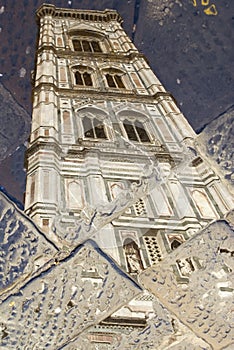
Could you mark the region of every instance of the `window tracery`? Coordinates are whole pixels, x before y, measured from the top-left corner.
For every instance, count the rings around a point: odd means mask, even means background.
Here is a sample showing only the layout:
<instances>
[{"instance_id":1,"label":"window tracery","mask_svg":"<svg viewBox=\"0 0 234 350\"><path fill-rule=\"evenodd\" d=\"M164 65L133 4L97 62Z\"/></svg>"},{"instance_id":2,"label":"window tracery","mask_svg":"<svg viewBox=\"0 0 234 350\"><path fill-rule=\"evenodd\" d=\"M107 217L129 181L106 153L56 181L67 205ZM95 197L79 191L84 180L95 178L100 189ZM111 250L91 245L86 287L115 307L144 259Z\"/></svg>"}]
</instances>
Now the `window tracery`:
<instances>
[{"instance_id":1,"label":"window tracery","mask_svg":"<svg viewBox=\"0 0 234 350\"><path fill-rule=\"evenodd\" d=\"M146 130L145 130L144 126L142 122L138 120L130 120L126 118L125 120L124 118L123 124L124 128L129 140L139 142L150 142L150 140Z\"/></svg>"},{"instance_id":2,"label":"window tracery","mask_svg":"<svg viewBox=\"0 0 234 350\"><path fill-rule=\"evenodd\" d=\"M76 70L74 74L75 76L75 83L76 85L85 86L93 86L92 78L90 73L87 70L83 69L78 69L80 70Z\"/></svg>"},{"instance_id":3,"label":"window tracery","mask_svg":"<svg viewBox=\"0 0 234 350\"><path fill-rule=\"evenodd\" d=\"M84 132L84 136L88 138L99 139L107 139L107 135L105 129L105 125L104 127L103 121L98 118L85 115L87 116L84 116L82 121Z\"/></svg>"},{"instance_id":4,"label":"window tracery","mask_svg":"<svg viewBox=\"0 0 234 350\"><path fill-rule=\"evenodd\" d=\"M105 75L108 86L112 88L120 88L125 89L125 86L122 80L122 78L120 74L112 73L113 74L108 73Z\"/></svg>"},{"instance_id":5,"label":"window tracery","mask_svg":"<svg viewBox=\"0 0 234 350\"><path fill-rule=\"evenodd\" d=\"M120 68L116 67L110 67L105 65L105 69L104 67L101 68L101 72L102 74L105 78L105 85L107 88L116 89L114 90L121 89L128 89L129 82L127 76L126 72Z\"/></svg>"},{"instance_id":6,"label":"window tracery","mask_svg":"<svg viewBox=\"0 0 234 350\"><path fill-rule=\"evenodd\" d=\"M99 42L96 40L76 39L74 39L72 40L74 51L81 52L102 52Z\"/></svg>"}]
</instances>

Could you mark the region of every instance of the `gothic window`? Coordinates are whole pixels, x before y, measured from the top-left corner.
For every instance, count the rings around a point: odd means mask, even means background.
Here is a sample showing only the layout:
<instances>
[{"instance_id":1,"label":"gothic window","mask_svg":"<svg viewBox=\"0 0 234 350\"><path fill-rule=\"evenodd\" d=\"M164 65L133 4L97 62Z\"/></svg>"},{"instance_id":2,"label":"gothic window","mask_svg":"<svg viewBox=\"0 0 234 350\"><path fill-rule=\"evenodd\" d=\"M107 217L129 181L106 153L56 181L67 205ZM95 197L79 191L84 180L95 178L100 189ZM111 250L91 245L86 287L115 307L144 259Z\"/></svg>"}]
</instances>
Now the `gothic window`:
<instances>
[{"instance_id":1,"label":"gothic window","mask_svg":"<svg viewBox=\"0 0 234 350\"><path fill-rule=\"evenodd\" d=\"M126 119L123 121L123 125L129 140L139 142L150 142L149 136L148 135L145 129L143 124L139 121L131 121Z\"/></svg>"},{"instance_id":2,"label":"gothic window","mask_svg":"<svg viewBox=\"0 0 234 350\"><path fill-rule=\"evenodd\" d=\"M124 245L123 246L127 264L127 270L131 273L135 273L140 272L143 268L142 259L141 261L140 251L137 244L131 239L130 240L129 238L124 241Z\"/></svg>"},{"instance_id":3,"label":"gothic window","mask_svg":"<svg viewBox=\"0 0 234 350\"><path fill-rule=\"evenodd\" d=\"M93 86L92 77L91 79L91 74L89 72L82 70L83 71L78 70L76 71L75 72L75 83L76 85L85 86Z\"/></svg>"},{"instance_id":4,"label":"gothic window","mask_svg":"<svg viewBox=\"0 0 234 350\"><path fill-rule=\"evenodd\" d=\"M101 139L107 139L107 137L104 125L102 121L94 117L94 118L86 116L84 116L82 123L83 121L84 136L88 138Z\"/></svg>"},{"instance_id":5,"label":"gothic window","mask_svg":"<svg viewBox=\"0 0 234 350\"><path fill-rule=\"evenodd\" d=\"M109 87L114 88L125 88L124 84L123 83L122 78L120 74L109 74L109 73L105 75L106 77L107 83Z\"/></svg>"},{"instance_id":6,"label":"gothic window","mask_svg":"<svg viewBox=\"0 0 234 350\"><path fill-rule=\"evenodd\" d=\"M99 42L95 40L76 39L75 39L72 40L73 44L73 47L75 51L82 52L102 52Z\"/></svg>"}]
</instances>

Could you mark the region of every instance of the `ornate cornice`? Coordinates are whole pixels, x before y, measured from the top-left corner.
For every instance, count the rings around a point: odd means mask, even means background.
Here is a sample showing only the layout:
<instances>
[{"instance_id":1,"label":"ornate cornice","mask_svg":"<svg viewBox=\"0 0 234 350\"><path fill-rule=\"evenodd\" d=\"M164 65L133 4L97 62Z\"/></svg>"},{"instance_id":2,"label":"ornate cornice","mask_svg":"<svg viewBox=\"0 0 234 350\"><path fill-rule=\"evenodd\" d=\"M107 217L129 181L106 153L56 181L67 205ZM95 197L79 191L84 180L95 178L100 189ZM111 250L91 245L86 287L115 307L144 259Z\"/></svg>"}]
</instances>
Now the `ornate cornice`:
<instances>
[{"instance_id":1,"label":"ornate cornice","mask_svg":"<svg viewBox=\"0 0 234 350\"><path fill-rule=\"evenodd\" d=\"M93 52L92 55L93 58L97 57L98 58L108 59L122 62L123 60L129 62L135 59L136 58L142 58L146 59L145 55L133 49L130 49L126 52L120 52L116 53L112 51L108 52L109 53L101 52ZM63 49L59 48L59 49L52 43L47 44L43 43L37 51L37 55L38 54L44 51L53 51L54 54L56 54L57 58L85 58L90 57L90 53L88 52L81 52L73 51L69 49L65 48Z\"/></svg>"},{"instance_id":2,"label":"ornate cornice","mask_svg":"<svg viewBox=\"0 0 234 350\"><path fill-rule=\"evenodd\" d=\"M153 96L156 100L160 99L160 97L164 98L166 97L170 97L178 107L178 104L175 98L171 93L166 91L167 92L158 92L153 95Z\"/></svg>"},{"instance_id":3,"label":"ornate cornice","mask_svg":"<svg viewBox=\"0 0 234 350\"><path fill-rule=\"evenodd\" d=\"M126 155L126 148L113 149L113 144L108 144L96 142L95 144L92 142L87 141L83 141L83 148L79 145L75 145L75 144L68 148L66 155L64 155L64 159L83 158L88 154L92 153L94 154L98 154L100 158L114 162L119 162L136 163L136 156L139 161L145 161L145 159L151 157L152 159L156 158L160 162L167 162L174 166L175 166L175 161L169 153L165 146L159 146L151 145L145 146L141 144L137 145L137 149L133 147L128 148L128 152ZM146 153L142 154L139 154L139 150L142 150Z\"/></svg>"},{"instance_id":4,"label":"ornate cornice","mask_svg":"<svg viewBox=\"0 0 234 350\"><path fill-rule=\"evenodd\" d=\"M91 98L91 100L99 100L99 99L103 100L103 94L105 94L105 100L112 101L124 101L128 100L130 102L139 103L147 103L160 102L160 98L169 97L177 104L175 99L171 93L167 92L158 92L153 95L142 95L132 92L132 90L123 90L113 91L113 88L110 92L110 88L105 88L99 89L93 87L89 89L86 87L73 88L75 87L69 88L60 88L54 84L45 82L41 82L33 88L33 92L41 91L39 90L43 87L48 88L53 88L56 93L63 97L74 98L80 97L78 98L83 99Z\"/></svg>"},{"instance_id":5,"label":"ornate cornice","mask_svg":"<svg viewBox=\"0 0 234 350\"><path fill-rule=\"evenodd\" d=\"M120 15L114 10L109 10L107 9L103 11L87 10L68 9L62 8L58 8L51 4L44 4L37 10L36 15L38 19L42 18L45 16L51 16L55 18L68 18L82 20L86 21L105 22L116 21L120 23L124 22L123 21Z\"/></svg>"},{"instance_id":6,"label":"ornate cornice","mask_svg":"<svg viewBox=\"0 0 234 350\"><path fill-rule=\"evenodd\" d=\"M26 157L28 157L40 150L42 149L45 150L50 150L54 151L57 155L60 155L62 151L62 149L60 145L56 142L42 141L34 141L29 147L26 152Z\"/></svg>"}]
</instances>

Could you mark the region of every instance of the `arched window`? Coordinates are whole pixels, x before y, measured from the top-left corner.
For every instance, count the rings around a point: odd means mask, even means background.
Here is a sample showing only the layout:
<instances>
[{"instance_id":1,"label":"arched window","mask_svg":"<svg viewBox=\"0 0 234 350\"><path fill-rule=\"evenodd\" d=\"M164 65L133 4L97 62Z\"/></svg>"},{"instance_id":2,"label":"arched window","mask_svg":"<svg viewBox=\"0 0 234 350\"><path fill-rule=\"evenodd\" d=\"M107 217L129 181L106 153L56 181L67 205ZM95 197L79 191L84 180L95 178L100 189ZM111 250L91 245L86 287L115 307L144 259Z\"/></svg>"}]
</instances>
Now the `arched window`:
<instances>
[{"instance_id":1,"label":"arched window","mask_svg":"<svg viewBox=\"0 0 234 350\"><path fill-rule=\"evenodd\" d=\"M99 42L95 40L76 39L75 39L72 40L74 50L80 52L102 52Z\"/></svg>"},{"instance_id":2,"label":"arched window","mask_svg":"<svg viewBox=\"0 0 234 350\"><path fill-rule=\"evenodd\" d=\"M124 242L124 244L123 246L127 264L127 268L130 273L135 273L140 272L143 268L142 259L141 261L140 251L137 244L131 239L127 238Z\"/></svg>"},{"instance_id":3,"label":"arched window","mask_svg":"<svg viewBox=\"0 0 234 350\"><path fill-rule=\"evenodd\" d=\"M112 88L125 88L125 87L120 74L114 74L116 73L110 74L108 72L105 76L107 81L108 86Z\"/></svg>"},{"instance_id":4,"label":"arched window","mask_svg":"<svg viewBox=\"0 0 234 350\"><path fill-rule=\"evenodd\" d=\"M94 117L84 116L83 120L81 121L83 122L84 136L88 138L101 139L107 139L107 137L104 125L102 121Z\"/></svg>"},{"instance_id":5,"label":"arched window","mask_svg":"<svg viewBox=\"0 0 234 350\"><path fill-rule=\"evenodd\" d=\"M126 118L123 122L123 125L129 140L139 142L150 142L149 136L148 135L145 129L143 124L139 121L131 121L127 119Z\"/></svg>"},{"instance_id":6,"label":"arched window","mask_svg":"<svg viewBox=\"0 0 234 350\"><path fill-rule=\"evenodd\" d=\"M91 79L91 74L83 69L82 70L80 69L75 71L75 83L76 85L85 86L93 86L92 77Z\"/></svg>"}]
</instances>

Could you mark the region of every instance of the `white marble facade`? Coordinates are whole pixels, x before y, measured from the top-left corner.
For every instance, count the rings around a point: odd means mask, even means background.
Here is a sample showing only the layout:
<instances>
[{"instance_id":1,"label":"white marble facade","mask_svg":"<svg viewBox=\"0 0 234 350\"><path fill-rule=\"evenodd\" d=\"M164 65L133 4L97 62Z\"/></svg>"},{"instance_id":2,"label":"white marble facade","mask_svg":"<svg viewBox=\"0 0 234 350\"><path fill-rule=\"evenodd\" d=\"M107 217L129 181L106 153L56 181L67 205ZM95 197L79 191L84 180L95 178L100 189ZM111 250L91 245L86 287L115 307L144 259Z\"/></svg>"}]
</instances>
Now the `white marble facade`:
<instances>
[{"instance_id":1,"label":"white marble facade","mask_svg":"<svg viewBox=\"0 0 234 350\"><path fill-rule=\"evenodd\" d=\"M167 92L150 68L144 56L139 52L121 27L121 19L115 11L95 12L72 10L66 12L51 5L46 5L37 12L40 23L33 94L33 107L31 137L27 154L27 185L25 203L25 212L54 240L56 232L62 240L65 233L76 226L77 220L89 218L89 213L116 200L136 183L147 177L147 168L155 169L155 184L149 188L133 203L110 223L96 232L96 240L126 271L134 275L159 259L167 252L175 248L211 221L224 216L233 206L232 200L215 171L211 169L196 149L195 143L196 135L179 109L172 95Z\"/></svg>"}]
</instances>

